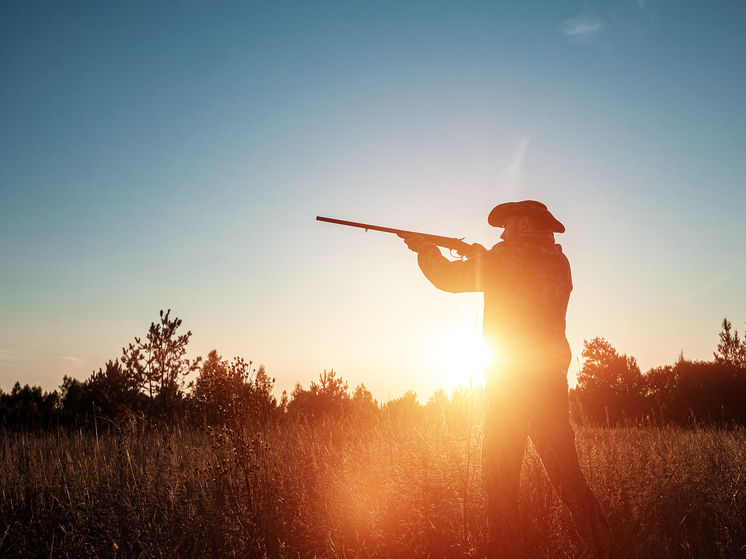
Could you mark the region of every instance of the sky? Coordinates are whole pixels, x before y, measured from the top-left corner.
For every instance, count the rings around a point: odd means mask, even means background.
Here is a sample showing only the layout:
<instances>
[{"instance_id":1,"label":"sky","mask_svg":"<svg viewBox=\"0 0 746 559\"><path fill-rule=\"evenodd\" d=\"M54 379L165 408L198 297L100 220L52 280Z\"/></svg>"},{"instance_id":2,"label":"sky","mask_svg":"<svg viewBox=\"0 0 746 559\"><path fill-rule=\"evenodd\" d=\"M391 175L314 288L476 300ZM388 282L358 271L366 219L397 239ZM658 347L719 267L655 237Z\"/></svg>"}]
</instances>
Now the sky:
<instances>
[{"instance_id":1,"label":"sky","mask_svg":"<svg viewBox=\"0 0 746 559\"><path fill-rule=\"evenodd\" d=\"M353 388L362 383L383 402L413 389L424 403L434 390L481 378L473 358L481 320L481 295L440 293L420 274L414 254L395 236L316 222L317 215L456 237L492 247L502 231L486 224L490 209L503 201L542 200L568 230L557 237L572 265L574 286L567 317L567 335L573 351L570 382L582 364L583 341L603 336L621 353L636 357L642 370L673 363L681 353L688 359L711 359L724 316L741 332L746 328L746 33L746 4L732 0L709 2L648 0L487 2L481 1L210 2L206 1L44 2L31 0L0 3L0 388L8 392L16 381L55 390L65 375L83 380L114 358L168 308L192 334L187 353L193 359L215 349L226 359L239 356L265 366L278 395L333 369Z\"/></svg>"}]
</instances>

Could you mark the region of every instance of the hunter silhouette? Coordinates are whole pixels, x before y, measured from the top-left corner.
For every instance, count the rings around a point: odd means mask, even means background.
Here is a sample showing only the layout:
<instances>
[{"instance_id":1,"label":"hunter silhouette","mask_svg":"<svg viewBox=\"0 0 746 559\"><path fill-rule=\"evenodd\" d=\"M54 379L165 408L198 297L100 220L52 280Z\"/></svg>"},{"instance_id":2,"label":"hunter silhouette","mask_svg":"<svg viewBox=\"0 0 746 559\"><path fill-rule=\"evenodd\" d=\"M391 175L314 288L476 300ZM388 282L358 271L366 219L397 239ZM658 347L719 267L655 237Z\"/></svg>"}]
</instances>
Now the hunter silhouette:
<instances>
[{"instance_id":1,"label":"hunter silhouette","mask_svg":"<svg viewBox=\"0 0 746 559\"><path fill-rule=\"evenodd\" d=\"M504 229L500 242L488 250L476 243L466 255L468 259L452 261L443 256L439 248L418 234L401 235L410 249L418 253L418 264L425 276L435 287L451 293L480 292L484 294L483 338L493 357L486 371L486 406L482 454L483 476L488 502L488 517L491 539L501 558L519 554L522 529L518 506L520 472L527 437L531 438L553 485L570 511L581 536L595 557L608 558L611 534L603 509L587 482L580 467L569 411L567 372L572 356L565 334L566 311L572 286L570 266L559 244L555 244L554 234L566 230L541 202L527 200L497 205L488 216L489 225Z\"/></svg>"}]
</instances>

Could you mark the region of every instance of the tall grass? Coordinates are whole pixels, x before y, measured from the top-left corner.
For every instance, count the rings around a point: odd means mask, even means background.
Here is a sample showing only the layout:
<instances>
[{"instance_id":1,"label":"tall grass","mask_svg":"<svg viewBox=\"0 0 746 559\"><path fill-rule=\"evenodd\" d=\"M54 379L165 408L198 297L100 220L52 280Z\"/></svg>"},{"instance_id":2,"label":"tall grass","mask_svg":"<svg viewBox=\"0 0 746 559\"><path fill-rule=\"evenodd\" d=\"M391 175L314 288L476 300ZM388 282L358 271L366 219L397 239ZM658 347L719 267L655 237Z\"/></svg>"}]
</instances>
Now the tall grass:
<instances>
[{"instance_id":1,"label":"tall grass","mask_svg":"<svg viewBox=\"0 0 746 559\"><path fill-rule=\"evenodd\" d=\"M415 417L396 421L385 419L361 424L329 419L313 422L288 422L258 431L236 426L213 431L177 429L157 433L131 422L106 434L80 431L40 434L0 432L0 557L279 557L283 558L488 557L489 551L478 449L479 435L475 426L450 432L437 422ZM745 557L746 508L744 504L746 434L742 428L728 431L643 428L605 429L579 428L576 442L586 475L607 511L616 539L617 558ZM550 486L537 455L528 444L522 476L520 518L525 531L520 553L526 557L581 557L586 549L574 533L570 516Z\"/></svg>"}]
</instances>

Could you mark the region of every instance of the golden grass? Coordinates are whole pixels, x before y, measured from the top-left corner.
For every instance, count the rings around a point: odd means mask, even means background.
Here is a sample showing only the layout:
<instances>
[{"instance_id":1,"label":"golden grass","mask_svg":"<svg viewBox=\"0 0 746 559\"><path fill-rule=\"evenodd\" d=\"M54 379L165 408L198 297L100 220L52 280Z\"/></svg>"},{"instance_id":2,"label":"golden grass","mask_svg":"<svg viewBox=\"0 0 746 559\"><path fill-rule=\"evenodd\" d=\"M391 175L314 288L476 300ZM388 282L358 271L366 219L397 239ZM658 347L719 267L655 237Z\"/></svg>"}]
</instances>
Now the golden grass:
<instances>
[{"instance_id":1,"label":"golden grass","mask_svg":"<svg viewBox=\"0 0 746 559\"><path fill-rule=\"evenodd\" d=\"M423 418L392 422L384 419L364 426L330 418L312 423L288 422L255 432L237 428L203 432L183 429L157 433L131 424L112 434L62 431L53 435L0 432L0 557L283 557L310 557L489 557L476 429L447 432L441 425ZM746 435L742 428L729 431L640 428L609 429L579 428L576 439L582 466L605 508L616 538L617 558L743 557L746 543L746 507L744 503ZM581 557L585 549L575 536L569 514L552 490L532 446L528 445L522 477L521 520L526 532L520 553L526 557ZM473 453L467 479L467 442Z\"/></svg>"}]
</instances>

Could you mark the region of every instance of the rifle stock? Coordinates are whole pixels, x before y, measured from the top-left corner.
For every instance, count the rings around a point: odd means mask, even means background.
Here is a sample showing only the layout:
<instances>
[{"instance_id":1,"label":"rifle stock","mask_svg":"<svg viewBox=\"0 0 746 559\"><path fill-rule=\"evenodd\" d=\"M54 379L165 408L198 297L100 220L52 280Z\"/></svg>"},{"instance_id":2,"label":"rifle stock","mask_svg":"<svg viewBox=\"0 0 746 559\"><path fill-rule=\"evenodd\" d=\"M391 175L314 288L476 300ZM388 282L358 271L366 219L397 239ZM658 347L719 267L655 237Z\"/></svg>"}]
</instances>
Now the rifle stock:
<instances>
[{"instance_id":1,"label":"rifle stock","mask_svg":"<svg viewBox=\"0 0 746 559\"><path fill-rule=\"evenodd\" d=\"M473 247L461 239L411 231L361 223L319 216L315 217L319 221L347 226L359 228L366 230L371 230L395 234L401 236L416 234L420 235L429 241L437 245L458 253L464 255Z\"/></svg>"}]
</instances>

